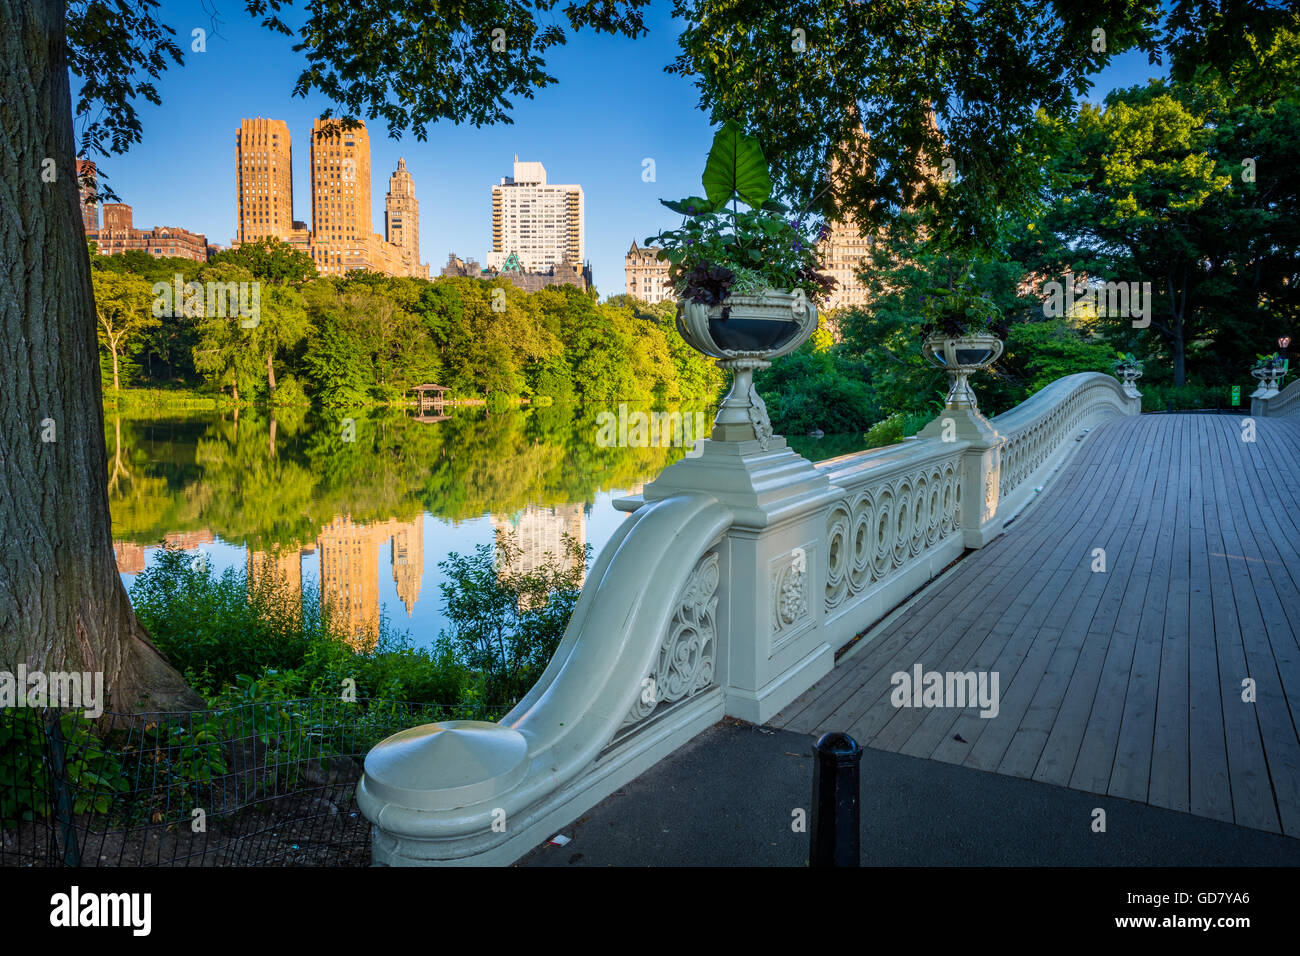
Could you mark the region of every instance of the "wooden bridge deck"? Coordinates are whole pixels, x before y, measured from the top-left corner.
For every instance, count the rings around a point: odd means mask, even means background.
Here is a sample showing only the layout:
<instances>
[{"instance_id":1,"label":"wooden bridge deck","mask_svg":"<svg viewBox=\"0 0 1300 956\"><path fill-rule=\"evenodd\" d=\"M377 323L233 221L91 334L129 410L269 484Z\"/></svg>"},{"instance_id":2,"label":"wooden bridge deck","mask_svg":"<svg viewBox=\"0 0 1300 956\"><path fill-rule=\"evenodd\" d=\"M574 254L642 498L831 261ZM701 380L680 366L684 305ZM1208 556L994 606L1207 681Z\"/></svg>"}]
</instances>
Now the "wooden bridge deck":
<instances>
[{"instance_id":1,"label":"wooden bridge deck","mask_svg":"<svg viewBox=\"0 0 1300 956\"><path fill-rule=\"evenodd\" d=\"M989 546L968 556L845 656L834 671L773 719L772 725L805 732L847 731L865 745L1127 799L1300 837L1300 518L1300 419L1256 419L1256 442L1243 441L1239 415L1151 415L1113 420L1095 429L1038 502ZM977 708L897 708L891 704L891 676L922 664L925 671L997 671L1001 707L996 717L980 718ZM1106 572L1093 572L1095 548L1105 548ZM1255 681L1255 702L1243 702L1243 680Z\"/></svg>"}]
</instances>

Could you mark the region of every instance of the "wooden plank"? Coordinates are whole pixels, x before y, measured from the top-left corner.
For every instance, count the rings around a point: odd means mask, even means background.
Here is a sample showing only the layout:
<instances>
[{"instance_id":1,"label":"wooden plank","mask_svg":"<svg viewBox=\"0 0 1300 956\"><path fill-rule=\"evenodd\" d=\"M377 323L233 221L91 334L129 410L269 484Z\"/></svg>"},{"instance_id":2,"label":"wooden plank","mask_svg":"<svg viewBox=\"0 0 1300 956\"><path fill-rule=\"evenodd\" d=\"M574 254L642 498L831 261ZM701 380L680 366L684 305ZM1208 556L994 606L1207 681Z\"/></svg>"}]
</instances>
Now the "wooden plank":
<instances>
[{"instance_id":1,"label":"wooden plank","mask_svg":"<svg viewBox=\"0 0 1300 956\"><path fill-rule=\"evenodd\" d=\"M1211 597L1219 673L1219 690L1223 716L1234 817L1238 824L1279 832L1280 826L1273 800L1258 721L1254 708L1241 700L1242 680L1248 675L1248 669L1231 577L1228 555L1228 540L1236 541L1231 534L1225 539L1223 515L1231 503L1225 501L1226 491L1217 458L1217 447L1223 440L1223 429L1218 434L1208 433L1204 442L1207 484L1212 491L1205 510ZM1228 439L1240 441L1239 434Z\"/></svg>"},{"instance_id":2,"label":"wooden plank","mask_svg":"<svg viewBox=\"0 0 1300 956\"><path fill-rule=\"evenodd\" d=\"M1294 655L1287 655L1286 645L1293 643L1289 629L1280 623L1281 615L1264 609L1277 604L1247 509L1250 491L1246 477L1260 466L1259 443L1241 442L1239 435L1229 435L1217 448L1221 466L1216 478L1224 488L1228 508L1221 508L1225 548L1232 557L1225 558L1239 623L1241 642L1249 677L1256 682L1255 718L1263 749L1267 779L1260 782L1260 790L1268 789L1284 833L1300 835L1300 744L1286 699L1285 683L1296 670Z\"/></svg>"},{"instance_id":3,"label":"wooden plank","mask_svg":"<svg viewBox=\"0 0 1300 956\"><path fill-rule=\"evenodd\" d=\"M1188 418L1176 434L1177 477L1169 483L1174 496L1165 503L1173 517L1169 556L1170 568L1161 635L1162 648L1158 681L1149 785L1147 799L1152 805L1182 811L1190 808L1189 714L1191 498L1193 485L1191 433L1196 424Z\"/></svg>"},{"instance_id":4,"label":"wooden plank","mask_svg":"<svg viewBox=\"0 0 1300 956\"><path fill-rule=\"evenodd\" d=\"M1170 586L1173 527L1177 512L1176 502L1181 496L1180 475L1175 465L1182 432L1190 416L1175 416L1170 424L1165 440L1160 443L1159 465L1153 490L1155 547L1150 560L1147 593L1142 607L1132 665L1129 674L1112 769L1107 792L1113 796L1144 802L1148 799L1166 612Z\"/></svg>"}]
</instances>

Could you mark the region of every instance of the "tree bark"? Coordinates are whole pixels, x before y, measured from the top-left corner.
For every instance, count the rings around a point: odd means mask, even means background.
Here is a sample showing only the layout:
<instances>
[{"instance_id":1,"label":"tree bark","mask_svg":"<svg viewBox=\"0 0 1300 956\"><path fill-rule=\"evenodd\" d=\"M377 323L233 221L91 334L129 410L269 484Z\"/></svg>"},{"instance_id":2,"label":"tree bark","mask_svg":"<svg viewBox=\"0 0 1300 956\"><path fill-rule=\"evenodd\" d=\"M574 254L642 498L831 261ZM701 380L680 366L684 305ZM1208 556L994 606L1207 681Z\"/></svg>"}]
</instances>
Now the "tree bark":
<instances>
[{"instance_id":1,"label":"tree bark","mask_svg":"<svg viewBox=\"0 0 1300 956\"><path fill-rule=\"evenodd\" d=\"M266 358L268 382L269 394L269 398L272 402L275 396L276 386L273 364L273 352L268 351Z\"/></svg>"},{"instance_id":2,"label":"tree bark","mask_svg":"<svg viewBox=\"0 0 1300 956\"><path fill-rule=\"evenodd\" d=\"M0 216L9 225L0 232L0 367L4 367L4 386L0 390L0 587L0 668L102 672L110 711L203 707L203 703L156 649L136 619L118 573L112 545L107 484L107 462L94 304L87 247L80 221L63 0L0 0L0 164ZM42 441L42 419L53 419L55 441ZM47 159L54 161L55 182L42 180Z\"/></svg>"}]
</instances>

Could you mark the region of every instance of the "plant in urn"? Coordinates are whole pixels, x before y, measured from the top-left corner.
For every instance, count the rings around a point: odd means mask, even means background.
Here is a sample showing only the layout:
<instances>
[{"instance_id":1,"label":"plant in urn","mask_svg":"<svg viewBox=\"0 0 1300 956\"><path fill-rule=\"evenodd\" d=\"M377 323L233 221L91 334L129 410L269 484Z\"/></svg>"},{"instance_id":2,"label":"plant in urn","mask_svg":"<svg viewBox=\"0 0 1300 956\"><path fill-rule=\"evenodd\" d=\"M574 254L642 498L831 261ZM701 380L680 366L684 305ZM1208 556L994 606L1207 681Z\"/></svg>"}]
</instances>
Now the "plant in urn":
<instances>
[{"instance_id":1,"label":"plant in urn","mask_svg":"<svg viewBox=\"0 0 1300 956\"><path fill-rule=\"evenodd\" d=\"M985 293L966 285L969 276L963 276L961 280L946 287L933 287L925 290L923 304L925 320L920 329L923 338L922 351L927 360L949 373L950 385L946 401L946 409L962 409L977 412L977 400L968 380L973 372L991 365L1001 356L1007 331L998 307Z\"/></svg>"},{"instance_id":2,"label":"plant in urn","mask_svg":"<svg viewBox=\"0 0 1300 956\"><path fill-rule=\"evenodd\" d=\"M753 384L753 373L798 348L817 328L817 307L835 281L821 274L817 243L826 233L825 224L806 222L803 214L787 219L789 207L772 199L772 182L759 142L729 121L716 133L701 181L707 196L660 202L684 216L682 227L646 239L647 244L660 246L660 257L670 262L669 274L679 298L678 331L690 345L733 374L732 386L716 416L711 438L729 442L757 440L765 450L773 437L766 407Z\"/></svg>"},{"instance_id":3,"label":"plant in urn","mask_svg":"<svg viewBox=\"0 0 1300 956\"><path fill-rule=\"evenodd\" d=\"M1125 353L1112 364L1113 372L1123 383L1124 394L1132 398L1141 398L1140 394L1136 389L1135 381L1143 375L1143 363L1131 353Z\"/></svg>"}]
</instances>

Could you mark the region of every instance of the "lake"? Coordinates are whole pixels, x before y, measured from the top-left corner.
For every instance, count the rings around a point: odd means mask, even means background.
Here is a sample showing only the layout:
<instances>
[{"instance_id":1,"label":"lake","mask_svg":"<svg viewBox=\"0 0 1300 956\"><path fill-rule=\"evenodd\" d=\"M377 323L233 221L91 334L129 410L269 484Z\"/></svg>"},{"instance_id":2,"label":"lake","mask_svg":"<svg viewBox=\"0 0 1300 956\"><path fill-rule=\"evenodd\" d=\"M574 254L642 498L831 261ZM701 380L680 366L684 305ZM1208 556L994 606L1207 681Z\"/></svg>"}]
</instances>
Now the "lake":
<instances>
[{"instance_id":1,"label":"lake","mask_svg":"<svg viewBox=\"0 0 1300 956\"><path fill-rule=\"evenodd\" d=\"M686 451L675 447L601 447L596 410L558 406L489 413L482 407L453 409L422 422L399 410L326 414L249 410L203 413L105 414L113 537L119 568L127 588L164 547L206 556L215 570L240 569L254 577L271 573L298 589L312 584L360 644L374 640L383 616L396 631L407 630L416 646L429 646L446 625L439 565L452 551L467 554L509 532L522 550L521 571L562 553L566 533L599 552L625 515L614 508L614 499L637 492ZM828 436L820 440L790 439L796 450L816 460L860 449L862 436Z\"/></svg>"}]
</instances>

